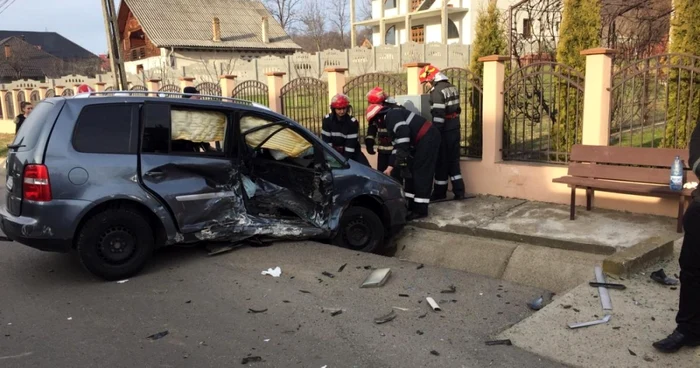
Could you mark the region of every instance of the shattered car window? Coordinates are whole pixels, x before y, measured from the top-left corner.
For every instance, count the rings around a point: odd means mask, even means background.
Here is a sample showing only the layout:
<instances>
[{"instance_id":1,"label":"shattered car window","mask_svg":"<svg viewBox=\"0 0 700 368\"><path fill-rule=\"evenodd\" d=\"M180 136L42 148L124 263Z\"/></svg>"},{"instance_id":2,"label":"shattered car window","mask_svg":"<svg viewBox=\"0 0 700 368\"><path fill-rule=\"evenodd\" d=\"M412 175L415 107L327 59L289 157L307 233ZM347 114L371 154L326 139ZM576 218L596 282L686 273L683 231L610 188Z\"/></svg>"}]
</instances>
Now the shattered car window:
<instances>
[{"instance_id":1,"label":"shattered car window","mask_svg":"<svg viewBox=\"0 0 700 368\"><path fill-rule=\"evenodd\" d=\"M241 130L245 136L246 143L252 148L256 148L264 141L266 142L260 147L270 150L272 156L279 160L289 157L296 158L309 156L313 154L313 144L290 128L284 128L284 125L275 125L250 133L246 133L252 129L273 123L272 121L256 116L243 116L240 122Z\"/></svg>"}]
</instances>

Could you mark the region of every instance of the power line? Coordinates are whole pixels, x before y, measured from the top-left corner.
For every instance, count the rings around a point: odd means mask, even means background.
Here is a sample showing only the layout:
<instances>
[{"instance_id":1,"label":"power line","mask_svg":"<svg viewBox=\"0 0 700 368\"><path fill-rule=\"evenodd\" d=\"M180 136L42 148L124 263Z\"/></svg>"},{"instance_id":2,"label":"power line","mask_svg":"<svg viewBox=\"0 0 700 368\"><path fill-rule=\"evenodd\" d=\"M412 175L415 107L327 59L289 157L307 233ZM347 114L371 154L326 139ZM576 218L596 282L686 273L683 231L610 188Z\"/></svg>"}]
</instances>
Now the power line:
<instances>
[{"instance_id":1,"label":"power line","mask_svg":"<svg viewBox=\"0 0 700 368\"><path fill-rule=\"evenodd\" d=\"M5 9L0 9L0 15L12 5L16 0L12 0L3 8ZM5 3L7 3L7 0L6 1L2 3L4 4ZM1 5L0 3L0 8L2 8L2 4Z\"/></svg>"}]
</instances>

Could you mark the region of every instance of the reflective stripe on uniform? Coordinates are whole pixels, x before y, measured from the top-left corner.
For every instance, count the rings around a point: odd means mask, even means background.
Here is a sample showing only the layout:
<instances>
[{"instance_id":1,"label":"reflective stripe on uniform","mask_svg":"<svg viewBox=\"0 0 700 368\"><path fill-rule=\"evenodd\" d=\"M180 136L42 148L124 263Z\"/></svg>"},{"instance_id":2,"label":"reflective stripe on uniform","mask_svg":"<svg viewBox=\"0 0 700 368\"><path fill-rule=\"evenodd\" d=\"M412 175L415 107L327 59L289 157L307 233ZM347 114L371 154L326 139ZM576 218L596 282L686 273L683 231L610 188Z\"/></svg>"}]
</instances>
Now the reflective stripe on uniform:
<instances>
[{"instance_id":1,"label":"reflective stripe on uniform","mask_svg":"<svg viewBox=\"0 0 700 368\"><path fill-rule=\"evenodd\" d=\"M345 147L345 151L348 152L355 152L355 149L353 149L355 148Z\"/></svg>"},{"instance_id":2,"label":"reflective stripe on uniform","mask_svg":"<svg viewBox=\"0 0 700 368\"><path fill-rule=\"evenodd\" d=\"M438 117L434 117L433 120L433 122L438 123L444 123L446 119Z\"/></svg>"},{"instance_id":3,"label":"reflective stripe on uniform","mask_svg":"<svg viewBox=\"0 0 700 368\"><path fill-rule=\"evenodd\" d=\"M330 136L332 135L328 132L324 130L321 131L322 135L329 136Z\"/></svg>"},{"instance_id":4,"label":"reflective stripe on uniform","mask_svg":"<svg viewBox=\"0 0 700 368\"><path fill-rule=\"evenodd\" d=\"M393 146L384 146L381 145L377 146L377 149L382 150L392 150L393 148Z\"/></svg>"},{"instance_id":5,"label":"reflective stripe on uniform","mask_svg":"<svg viewBox=\"0 0 700 368\"><path fill-rule=\"evenodd\" d=\"M396 133L399 127L406 125L408 125L409 124L405 121L400 121L402 122L398 122L394 127L394 133Z\"/></svg>"},{"instance_id":6,"label":"reflective stripe on uniform","mask_svg":"<svg viewBox=\"0 0 700 368\"><path fill-rule=\"evenodd\" d=\"M380 132L385 133L389 131L385 128L381 128L377 130L379 131L377 132Z\"/></svg>"},{"instance_id":7,"label":"reflective stripe on uniform","mask_svg":"<svg viewBox=\"0 0 700 368\"><path fill-rule=\"evenodd\" d=\"M445 104L448 106L458 105L460 104L460 100L458 99L450 101L449 101Z\"/></svg>"},{"instance_id":8,"label":"reflective stripe on uniform","mask_svg":"<svg viewBox=\"0 0 700 368\"><path fill-rule=\"evenodd\" d=\"M417 203L424 203L428 204L430 203L430 199L426 198L414 198L414 201Z\"/></svg>"},{"instance_id":9,"label":"reflective stripe on uniform","mask_svg":"<svg viewBox=\"0 0 700 368\"><path fill-rule=\"evenodd\" d=\"M395 143L396 144L406 143L410 143L410 138L400 138L396 140Z\"/></svg>"},{"instance_id":10,"label":"reflective stripe on uniform","mask_svg":"<svg viewBox=\"0 0 700 368\"><path fill-rule=\"evenodd\" d=\"M462 176L461 175L458 175L450 177L451 180L454 181L462 179Z\"/></svg>"},{"instance_id":11,"label":"reflective stripe on uniform","mask_svg":"<svg viewBox=\"0 0 700 368\"><path fill-rule=\"evenodd\" d=\"M415 117L415 113L411 112L409 116L406 120L406 121L409 125L414 117Z\"/></svg>"},{"instance_id":12,"label":"reflective stripe on uniform","mask_svg":"<svg viewBox=\"0 0 700 368\"><path fill-rule=\"evenodd\" d=\"M350 134L348 135L343 136L347 139L358 138L358 134Z\"/></svg>"},{"instance_id":13,"label":"reflective stripe on uniform","mask_svg":"<svg viewBox=\"0 0 700 368\"><path fill-rule=\"evenodd\" d=\"M366 136L365 140L366 138L366 140L370 140L374 141L376 139L372 136Z\"/></svg>"},{"instance_id":14,"label":"reflective stripe on uniform","mask_svg":"<svg viewBox=\"0 0 700 368\"><path fill-rule=\"evenodd\" d=\"M391 153L394 154L396 154L397 150L396 152L396 149L392 149Z\"/></svg>"},{"instance_id":15,"label":"reflective stripe on uniform","mask_svg":"<svg viewBox=\"0 0 700 368\"><path fill-rule=\"evenodd\" d=\"M405 197L408 198L414 198L415 196L414 194L410 193L405 193Z\"/></svg>"},{"instance_id":16,"label":"reflective stripe on uniform","mask_svg":"<svg viewBox=\"0 0 700 368\"><path fill-rule=\"evenodd\" d=\"M432 105L432 108L437 109L445 109L446 107L446 105L444 104L437 104L437 103Z\"/></svg>"},{"instance_id":17,"label":"reflective stripe on uniform","mask_svg":"<svg viewBox=\"0 0 700 368\"><path fill-rule=\"evenodd\" d=\"M435 184L438 185L447 185L448 183L447 181L435 180Z\"/></svg>"}]
</instances>

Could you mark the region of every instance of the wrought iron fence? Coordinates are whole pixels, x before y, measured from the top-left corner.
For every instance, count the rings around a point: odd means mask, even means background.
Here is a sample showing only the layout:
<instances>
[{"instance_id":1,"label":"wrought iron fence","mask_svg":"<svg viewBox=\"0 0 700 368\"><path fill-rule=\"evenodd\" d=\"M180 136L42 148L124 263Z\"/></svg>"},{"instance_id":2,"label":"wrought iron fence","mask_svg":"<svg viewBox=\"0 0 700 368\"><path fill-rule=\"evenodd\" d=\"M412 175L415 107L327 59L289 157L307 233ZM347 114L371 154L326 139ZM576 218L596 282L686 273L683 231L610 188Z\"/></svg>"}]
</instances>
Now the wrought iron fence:
<instances>
[{"instance_id":1,"label":"wrought iron fence","mask_svg":"<svg viewBox=\"0 0 700 368\"><path fill-rule=\"evenodd\" d=\"M321 127L323 118L329 111L329 107L328 86L326 82L315 78L306 77L302 77L293 80L283 86L280 91L280 96L282 113L314 132L315 134L320 135Z\"/></svg>"},{"instance_id":2,"label":"wrought iron fence","mask_svg":"<svg viewBox=\"0 0 700 368\"><path fill-rule=\"evenodd\" d=\"M48 98L55 97L55 90L53 88L46 90L45 98Z\"/></svg>"},{"instance_id":3,"label":"wrought iron fence","mask_svg":"<svg viewBox=\"0 0 700 368\"><path fill-rule=\"evenodd\" d=\"M365 116L365 112L368 106L366 95L371 89L378 86L382 88L388 95L393 96L404 94L407 92L406 78L401 78L391 74L381 73L368 73L356 77L348 81L343 88L343 93L347 95L350 101L353 114L360 124L360 137L364 137L366 133L368 125Z\"/></svg>"},{"instance_id":4,"label":"wrought iron fence","mask_svg":"<svg viewBox=\"0 0 700 368\"><path fill-rule=\"evenodd\" d=\"M40 94L38 90L35 90L31 92L30 97L30 101L34 104L40 101Z\"/></svg>"},{"instance_id":5,"label":"wrought iron fence","mask_svg":"<svg viewBox=\"0 0 700 368\"><path fill-rule=\"evenodd\" d=\"M220 85L216 83L208 82L203 82L196 85L195 87L199 92L199 93L203 95L216 96L222 96L222 91ZM215 98L209 97L204 97L201 99L207 99L212 100Z\"/></svg>"},{"instance_id":6,"label":"wrought iron fence","mask_svg":"<svg viewBox=\"0 0 700 368\"><path fill-rule=\"evenodd\" d=\"M505 114L504 118L503 155L504 160L532 161L562 163L567 161L572 146L581 142L584 88L584 77L581 73L566 65L549 62L536 62L512 71L505 81L504 90Z\"/></svg>"},{"instance_id":7,"label":"wrought iron fence","mask_svg":"<svg viewBox=\"0 0 700 368\"><path fill-rule=\"evenodd\" d=\"M61 96L66 97L74 96L74 90L71 88L67 88L62 92Z\"/></svg>"},{"instance_id":8,"label":"wrought iron fence","mask_svg":"<svg viewBox=\"0 0 700 368\"><path fill-rule=\"evenodd\" d=\"M12 119L15 115L14 103L13 101L12 94L11 92L7 92L3 97L5 100L6 108L7 106L8 119Z\"/></svg>"},{"instance_id":9,"label":"wrought iron fence","mask_svg":"<svg viewBox=\"0 0 700 368\"><path fill-rule=\"evenodd\" d=\"M24 92L20 91L17 95L17 102L16 106L21 106L21 103L26 101L26 98Z\"/></svg>"},{"instance_id":10,"label":"wrought iron fence","mask_svg":"<svg viewBox=\"0 0 700 368\"><path fill-rule=\"evenodd\" d=\"M236 85L236 87L232 90L231 94L233 98L243 99L261 104L269 107L269 91L268 87L265 83L255 80L248 80Z\"/></svg>"},{"instance_id":11,"label":"wrought iron fence","mask_svg":"<svg viewBox=\"0 0 700 368\"><path fill-rule=\"evenodd\" d=\"M131 91L142 91L147 92L148 90L148 88L142 85L135 85L130 88ZM144 94L133 94L136 95L141 95L145 96L149 95L146 93L142 93Z\"/></svg>"},{"instance_id":12,"label":"wrought iron fence","mask_svg":"<svg viewBox=\"0 0 700 368\"><path fill-rule=\"evenodd\" d=\"M173 84L166 84L159 88L159 91L164 92L171 92L175 93L177 92L181 92L181 90L180 86Z\"/></svg>"},{"instance_id":13,"label":"wrought iron fence","mask_svg":"<svg viewBox=\"0 0 700 368\"><path fill-rule=\"evenodd\" d=\"M686 54L664 54L642 59L626 65L615 71L612 77L611 96L610 145L640 147L686 148L691 133L700 118L700 57Z\"/></svg>"},{"instance_id":14,"label":"wrought iron fence","mask_svg":"<svg viewBox=\"0 0 700 368\"><path fill-rule=\"evenodd\" d=\"M461 68L446 68L441 71L449 78L450 83L454 85L460 92L460 100L461 106L460 123L461 142L460 147L462 156L478 158L482 157L482 108L483 84L480 78L467 69Z\"/></svg>"}]
</instances>

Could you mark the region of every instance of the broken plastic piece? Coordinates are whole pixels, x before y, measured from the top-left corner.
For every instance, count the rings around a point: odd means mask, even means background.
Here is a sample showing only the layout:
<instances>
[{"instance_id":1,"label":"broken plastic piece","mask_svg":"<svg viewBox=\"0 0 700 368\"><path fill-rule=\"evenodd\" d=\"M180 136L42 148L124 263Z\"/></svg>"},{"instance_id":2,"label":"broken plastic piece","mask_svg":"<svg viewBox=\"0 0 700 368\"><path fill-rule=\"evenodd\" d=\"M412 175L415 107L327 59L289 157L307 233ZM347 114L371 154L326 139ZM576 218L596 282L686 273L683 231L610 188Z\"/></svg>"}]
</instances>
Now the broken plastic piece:
<instances>
[{"instance_id":1,"label":"broken plastic piece","mask_svg":"<svg viewBox=\"0 0 700 368\"><path fill-rule=\"evenodd\" d=\"M622 284L606 283L593 282L589 282L589 285L593 287L602 287L610 289L625 290L626 286Z\"/></svg>"},{"instance_id":2,"label":"broken plastic piece","mask_svg":"<svg viewBox=\"0 0 700 368\"><path fill-rule=\"evenodd\" d=\"M265 312L269 309L265 309L259 310L249 308L248 314L249 313L254 313L252 314L263 313Z\"/></svg>"},{"instance_id":3,"label":"broken plastic piece","mask_svg":"<svg viewBox=\"0 0 700 368\"><path fill-rule=\"evenodd\" d=\"M490 346L503 345L512 346L512 341L509 339L506 339L502 340L495 340L487 341L484 343L488 346Z\"/></svg>"},{"instance_id":4,"label":"broken plastic piece","mask_svg":"<svg viewBox=\"0 0 700 368\"><path fill-rule=\"evenodd\" d=\"M612 310L612 305L608 290L608 289L603 287L599 287L598 289L603 310L608 311ZM596 265L595 270L596 281L599 283L606 283L605 277L603 273L602 267Z\"/></svg>"},{"instance_id":5,"label":"broken plastic piece","mask_svg":"<svg viewBox=\"0 0 700 368\"><path fill-rule=\"evenodd\" d=\"M421 264L415 269L419 270L423 268L424 268L424 264Z\"/></svg>"},{"instance_id":6,"label":"broken plastic piece","mask_svg":"<svg viewBox=\"0 0 700 368\"><path fill-rule=\"evenodd\" d=\"M248 198L253 198L257 189L257 186L251 179L244 175L240 175L242 176L243 185Z\"/></svg>"},{"instance_id":7,"label":"broken plastic piece","mask_svg":"<svg viewBox=\"0 0 700 368\"><path fill-rule=\"evenodd\" d=\"M395 307L392 307L393 309L403 311L408 311L411 309L400 307L393 306Z\"/></svg>"},{"instance_id":8,"label":"broken plastic piece","mask_svg":"<svg viewBox=\"0 0 700 368\"><path fill-rule=\"evenodd\" d=\"M274 277L280 277L282 272L281 273L281 269L279 266L275 268L274 269L270 268L267 270L262 271L261 275L270 275Z\"/></svg>"},{"instance_id":9,"label":"broken plastic piece","mask_svg":"<svg viewBox=\"0 0 700 368\"><path fill-rule=\"evenodd\" d=\"M337 272L340 272L338 273L342 272L347 265L347 264L348 263L344 264L341 266L340 267Z\"/></svg>"},{"instance_id":10,"label":"broken plastic piece","mask_svg":"<svg viewBox=\"0 0 700 368\"><path fill-rule=\"evenodd\" d=\"M579 323L573 323L568 325L569 329L574 329L591 326L608 323L611 318L611 315L607 315L602 319L594 321Z\"/></svg>"},{"instance_id":11,"label":"broken plastic piece","mask_svg":"<svg viewBox=\"0 0 700 368\"><path fill-rule=\"evenodd\" d=\"M676 279L671 278L666 275L664 269L659 270L651 273L650 278L660 284L670 286L676 285L680 282Z\"/></svg>"},{"instance_id":12,"label":"broken plastic piece","mask_svg":"<svg viewBox=\"0 0 700 368\"><path fill-rule=\"evenodd\" d=\"M431 354L435 356L439 356L440 355L439 352L438 352L435 350L431 350L430 353Z\"/></svg>"},{"instance_id":13,"label":"broken plastic piece","mask_svg":"<svg viewBox=\"0 0 700 368\"><path fill-rule=\"evenodd\" d=\"M117 281L118 284L123 284L129 281L128 279L124 280Z\"/></svg>"},{"instance_id":14,"label":"broken plastic piece","mask_svg":"<svg viewBox=\"0 0 700 368\"><path fill-rule=\"evenodd\" d=\"M381 324L389 322L395 319L397 316L394 310L392 308L392 311L388 314L378 318L375 318L374 322L377 324Z\"/></svg>"},{"instance_id":15,"label":"broken plastic piece","mask_svg":"<svg viewBox=\"0 0 700 368\"><path fill-rule=\"evenodd\" d=\"M375 287L379 287L384 285L388 279L391 273L391 268L383 268L381 269L377 269L372 272L365 280L361 286L361 288Z\"/></svg>"},{"instance_id":16,"label":"broken plastic piece","mask_svg":"<svg viewBox=\"0 0 700 368\"><path fill-rule=\"evenodd\" d=\"M299 290L301 293L310 294L310 292L305 290Z\"/></svg>"},{"instance_id":17,"label":"broken plastic piece","mask_svg":"<svg viewBox=\"0 0 700 368\"><path fill-rule=\"evenodd\" d=\"M544 300L543 296L539 296L539 297L527 303L527 306L531 309L536 311L541 310L544 304Z\"/></svg>"},{"instance_id":18,"label":"broken plastic piece","mask_svg":"<svg viewBox=\"0 0 700 368\"><path fill-rule=\"evenodd\" d=\"M398 294L400 298L401 297L409 297L409 295L407 294Z\"/></svg>"},{"instance_id":19,"label":"broken plastic piece","mask_svg":"<svg viewBox=\"0 0 700 368\"><path fill-rule=\"evenodd\" d=\"M262 357L258 356L249 356L251 357L246 357L242 359L241 364L245 365L246 364L254 362L262 362Z\"/></svg>"},{"instance_id":20,"label":"broken plastic piece","mask_svg":"<svg viewBox=\"0 0 700 368\"><path fill-rule=\"evenodd\" d=\"M450 285L447 290L442 290L441 293L455 293L456 291L456 287L454 285Z\"/></svg>"},{"instance_id":21,"label":"broken plastic piece","mask_svg":"<svg viewBox=\"0 0 700 368\"><path fill-rule=\"evenodd\" d=\"M441 311L441 309L439 306L432 297L427 297L426 299L429 304L434 311Z\"/></svg>"},{"instance_id":22,"label":"broken plastic piece","mask_svg":"<svg viewBox=\"0 0 700 368\"><path fill-rule=\"evenodd\" d=\"M343 311L341 310L337 310L332 312L329 314L333 317L337 316L338 315L342 314Z\"/></svg>"},{"instance_id":23,"label":"broken plastic piece","mask_svg":"<svg viewBox=\"0 0 700 368\"><path fill-rule=\"evenodd\" d=\"M324 271L323 270L322 275L326 276L330 278L334 278L336 276L330 273L331 272Z\"/></svg>"},{"instance_id":24,"label":"broken plastic piece","mask_svg":"<svg viewBox=\"0 0 700 368\"><path fill-rule=\"evenodd\" d=\"M169 331L167 330L151 335L146 338L152 340L157 340L162 338L169 334Z\"/></svg>"}]
</instances>

